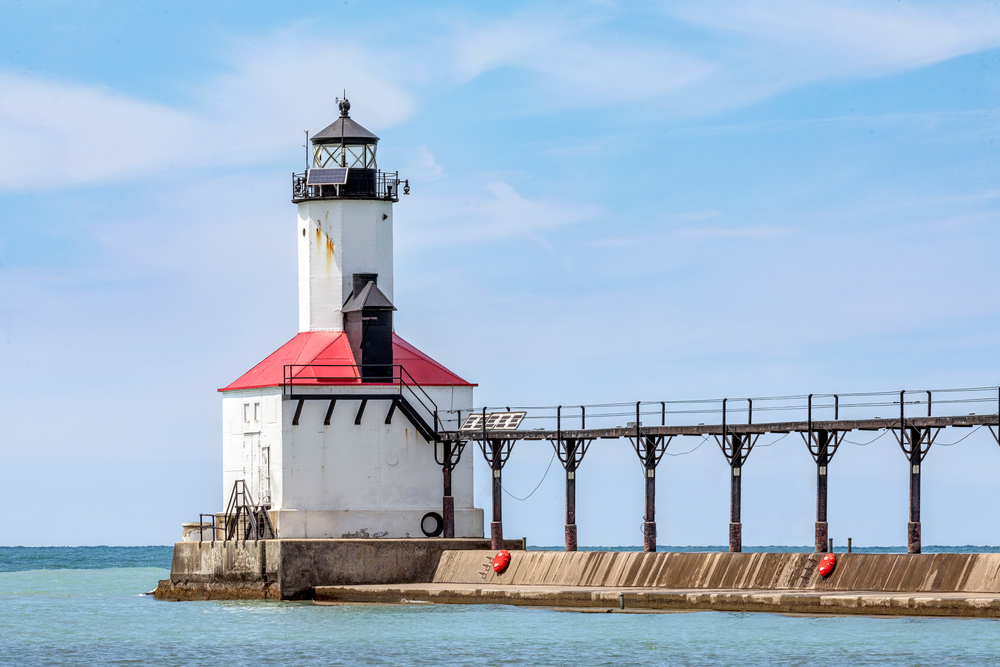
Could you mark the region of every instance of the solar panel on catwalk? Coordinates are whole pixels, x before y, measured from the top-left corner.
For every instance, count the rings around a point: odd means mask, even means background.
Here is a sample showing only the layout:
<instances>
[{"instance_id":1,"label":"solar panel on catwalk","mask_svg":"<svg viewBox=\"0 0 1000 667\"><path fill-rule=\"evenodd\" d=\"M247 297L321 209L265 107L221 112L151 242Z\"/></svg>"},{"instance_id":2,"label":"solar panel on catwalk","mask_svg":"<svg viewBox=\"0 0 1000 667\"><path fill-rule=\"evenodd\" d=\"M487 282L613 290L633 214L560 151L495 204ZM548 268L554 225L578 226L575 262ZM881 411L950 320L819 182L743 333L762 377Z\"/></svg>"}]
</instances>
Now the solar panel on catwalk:
<instances>
[{"instance_id":1,"label":"solar panel on catwalk","mask_svg":"<svg viewBox=\"0 0 1000 667\"><path fill-rule=\"evenodd\" d=\"M346 184L349 168L340 167L342 168L313 168L308 171L307 180L307 185L342 185Z\"/></svg>"}]
</instances>

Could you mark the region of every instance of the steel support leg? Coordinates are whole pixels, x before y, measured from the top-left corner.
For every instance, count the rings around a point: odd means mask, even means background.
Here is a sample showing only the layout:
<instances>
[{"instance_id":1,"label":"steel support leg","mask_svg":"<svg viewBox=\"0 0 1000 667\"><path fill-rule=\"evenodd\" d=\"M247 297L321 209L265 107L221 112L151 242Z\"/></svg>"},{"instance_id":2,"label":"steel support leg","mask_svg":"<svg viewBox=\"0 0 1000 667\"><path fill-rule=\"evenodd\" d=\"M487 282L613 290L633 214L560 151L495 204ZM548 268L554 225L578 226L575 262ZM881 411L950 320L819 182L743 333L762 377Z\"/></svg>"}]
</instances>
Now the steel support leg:
<instances>
[{"instance_id":1,"label":"steel support leg","mask_svg":"<svg viewBox=\"0 0 1000 667\"><path fill-rule=\"evenodd\" d=\"M655 466L653 467L646 467L645 472L646 476L645 481L645 512L643 528L644 552L656 552L656 546L655 497Z\"/></svg>"},{"instance_id":2,"label":"steel support leg","mask_svg":"<svg viewBox=\"0 0 1000 667\"><path fill-rule=\"evenodd\" d=\"M576 499L575 488L575 469L571 466L566 471L566 514L565 537L565 551L577 551L577 528L575 520Z\"/></svg>"},{"instance_id":3,"label":"steel support leg","mask_svg":"<svg viewBox=\"0 0 1000 667\"><path fill-rule=\"evenodd\" d=\"M815 553L827 552L828 547L827 501L828 495L828 465L829 461L828 448L828 435L824 430L817 434L818 444L817 469L817 499L815 533Z\"/></svg>"},{"instance_id":4,"label":"steel support leg","mask_svg":"<svg viewBox=\"0 0 1000 667\"><path fill-rule=\"evenodd\" d=\"M498 454L495 459L496 462L492 471L493 476L492 491L492 511L491 534L491 549L495 551L501 550L503 546L502 507L502 498L501 471Z\"/></svg>"},{"instance_id":5,"label":"steel support leg","mask_svg":"<svg viewBox=\"0 0 1000 667\"><path fill-rule=\"evenodd\" d=\"M919 554L921 550L920 496L921 448L919 444L921 440L921 435L918 429L910 429L910 440L911 444L910 463L909 510L909 520L907 532L908 553Z\"/></svg>"},{"instance_id":6,"label":"steel support leg","mask_svg":"<svg viewBox=\"0 0 1000 667\"><path fill-rule=\"evenodd\" d=\"M729 530L729 552L742 552L741 513L741 466L732 466L731 485L731 516Z\"/></svg>"},{"instance_id":7,"label":"steel support leg","mask_svg":"<svg viewBox=\"0 0 1000 667\"><path fill-rule=\"evenodd\" d=\"M452 470L446 465L443 469L443 503L442 507L443 527L443 537L448 538L455 538L455 532L454 499L452 495Z\"/></svg>"}]
</instances>

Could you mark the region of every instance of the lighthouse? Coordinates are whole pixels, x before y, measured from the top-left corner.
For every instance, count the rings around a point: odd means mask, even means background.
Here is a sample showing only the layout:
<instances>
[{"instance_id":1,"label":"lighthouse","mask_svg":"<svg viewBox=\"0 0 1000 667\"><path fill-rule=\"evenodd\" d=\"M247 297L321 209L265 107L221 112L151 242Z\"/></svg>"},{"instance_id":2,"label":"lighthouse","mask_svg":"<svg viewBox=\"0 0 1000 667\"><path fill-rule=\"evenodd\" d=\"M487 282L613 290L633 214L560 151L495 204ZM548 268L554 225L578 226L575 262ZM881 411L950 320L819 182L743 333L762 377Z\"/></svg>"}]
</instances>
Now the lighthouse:
<instances>
[{"instance_id":1,"label":"lighthouse","mask_svg":"<svg viewBox=\"0 0 1000 667\"><path fill-rule=\"evenodd\" d=\"M299 209L293 233L298 251L298 334L222 390L223 410L223 506L242 503L267 514L277 538L400 538L430 536L483 537L483 510L474 508L472 457L465 457L450 472L442 501L442 467L435 459L437 428L472 410L473 386L401 338L394 330L393 208L409 185L394 172L380 171L376 160L379 138L351 118L349 101L339 101L340 117L310 138L309 169L292 177L292 200Z\"/></svg>"}]
</instances>

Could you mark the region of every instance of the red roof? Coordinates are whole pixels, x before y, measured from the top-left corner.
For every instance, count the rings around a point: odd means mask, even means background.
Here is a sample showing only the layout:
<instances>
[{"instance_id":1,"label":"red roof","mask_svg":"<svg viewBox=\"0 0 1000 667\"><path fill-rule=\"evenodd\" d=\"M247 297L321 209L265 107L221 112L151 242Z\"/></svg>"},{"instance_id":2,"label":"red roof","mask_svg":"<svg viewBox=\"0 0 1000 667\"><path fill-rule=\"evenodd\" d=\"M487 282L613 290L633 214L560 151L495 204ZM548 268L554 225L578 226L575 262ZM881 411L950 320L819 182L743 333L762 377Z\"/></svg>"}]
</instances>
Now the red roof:
<instances>
[{"instance_id":1,"label":"red roof","mask_svg":"<svg viewBox=\"0 0 1000 667\"><path fill-rule=\"evenodd\" d=\"M346 334L342 332L304 332L297 335L231 384L218 391L226 391L279 386L283 385L286 365L296 365L293 369L295 384L352 384L360 382L358 373ZM393 333L393 363L401 365L416 384L424 386L475 386L459 377Z\"/></svg>"}]
</instances>

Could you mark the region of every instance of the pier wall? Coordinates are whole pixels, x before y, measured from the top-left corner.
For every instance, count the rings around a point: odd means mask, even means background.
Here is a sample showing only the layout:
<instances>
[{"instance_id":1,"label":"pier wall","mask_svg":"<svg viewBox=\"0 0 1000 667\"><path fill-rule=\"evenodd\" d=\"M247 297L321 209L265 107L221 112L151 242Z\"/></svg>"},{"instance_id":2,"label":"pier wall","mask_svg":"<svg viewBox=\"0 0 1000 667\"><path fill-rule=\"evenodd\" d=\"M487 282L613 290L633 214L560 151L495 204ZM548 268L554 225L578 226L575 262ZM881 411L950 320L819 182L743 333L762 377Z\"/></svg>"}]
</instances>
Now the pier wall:
<instances>
[{"instance_id":1,"label":"pier wall","mask_svg":"<svg viewBox=\"0 0 1000 667\"><path fill-rule=\"evenodd\" d=\"M482 554L490 548L490 540L429 538L419 539L318 539L211 542L180 542L175 544L170 579L161 581L155 593L157 598L180 600L211 599L296 599L311 598L315 586L428 582L432 580L442 554L447 549L462 549L462 553ZM506 540L505 547L511 550L524 549L524 540Z\"/></svg>"},{"instance_id":2,"label":"pier wall","mask_svg":"<svg viewBox=\"0 0 1000 667\"><path fill-rule=\"evenodd\" d=\"M532 551L514 555L506 572L498 575L490 568L488 554L464 551L449 551L444 553L431 582L437 584L476 584L522 586L550 586L727 590L787 590L954 593L1000 593L1000 554L838 554L835 571L824 579L815 571L823 554L803 553L660 553L624 552L554 552Z\"/></svg>"},{"instance_id":3,"label":"pier wall","mask_svg":"<svg viewBox=\"0 0 1000 667\"><path fill-rule=\"evenodd\" d=\"M490 553L444 552L431 583L316 587L315 600L320 604L385 603L503 604L626 613L656 611L720 611L789 613L976 617L1000 618L1000 554L839 554L835 571L825 579L815 572L822 554L790 553L712 553L542 552L513 553L509 568L498 576L490 566Z\"/></svg>"}]
</instances>

